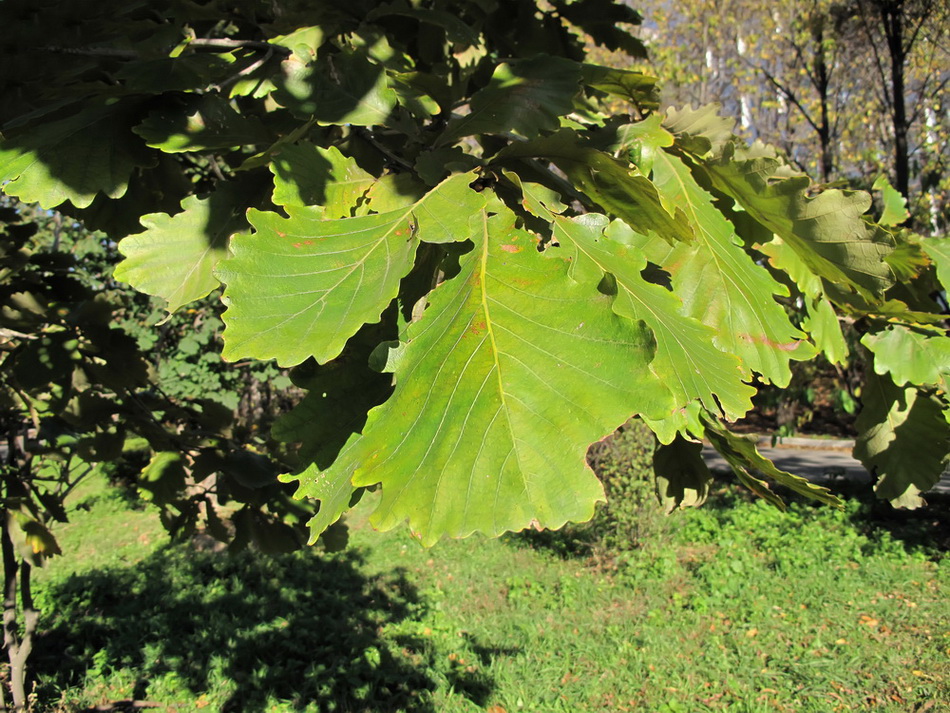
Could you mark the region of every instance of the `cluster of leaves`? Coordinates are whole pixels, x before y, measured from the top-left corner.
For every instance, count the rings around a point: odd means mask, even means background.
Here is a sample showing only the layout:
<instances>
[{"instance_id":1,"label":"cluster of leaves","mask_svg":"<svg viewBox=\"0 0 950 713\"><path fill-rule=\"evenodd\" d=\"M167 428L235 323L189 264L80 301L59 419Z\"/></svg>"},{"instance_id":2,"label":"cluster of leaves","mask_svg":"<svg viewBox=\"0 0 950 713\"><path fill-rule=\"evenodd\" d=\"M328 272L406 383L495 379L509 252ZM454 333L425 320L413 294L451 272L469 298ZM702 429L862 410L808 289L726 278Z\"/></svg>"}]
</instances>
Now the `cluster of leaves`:
<instances>
[{"instance_id":1,"label":"cluster of leaves","mask_svg":"<svg viewBox=\"0 0 950 713\"><path fill-rule=\"evenodd\" d=\"M745 146L711 109L658 112L654 78L585 63L584 34L611 49L643 50L619 23L639 21L626 6L602 0L467 0L280 2L29 3L6 0L0 14L17 35L4 40L23 67L8 73L0 170L5 193L64 211L121 240L116 277L166 300L171 312L224 284L224 358L274 360L309 394L275 426L276 437L301 444L298 496L321 501L310 531L316 538L369 488L383 489L372 522L384 530L406 520L424 543L480 531L490 534L588 519L605 491L584 460L587 448L638 413L662 444L654 458L662 495L672 505L701 501L709 476L699 456L699 438L709 438L747 486L779 505L769 481L835 504L828 491L778 469L725 427L750 409L754 382L787 385L791 363L824 352L832 362L845 350L838 314L861 324L876 369L865 396L858 455L881 475L879 493L908 503L935 481L950 450L946 386L948 338L929 294L947 281L947 248L868 221L868 195L830 190L813 196L811 182L766 145ZM603 109L609 99L623 99L629 110L614 116ZM798 301L806 319L794 324L787 309ZM905 360L908 343L920 359Z\"/></svg>"},{"instance_id":2,"label":"cluster of leaves","mask_svg":"<svg viewBox=\"0 0 950 713\"><path fill-rule=\"evenodd\" d=\"M112 299L93 269L104 252L95 238L51 228L52 218L14 205L3 206L0 240L4 286L0 299L0 366L0 414L6 446L2 505L9 523L19 528L10 535L22 558L33 564L60 550L48 527L50 520L67 521L66 496L99 464L107 464L109 472L137 487L145 498L159 507L169 531L187 536L204 516L211 519L216 537L242 545L256 540L291 550L301 539L284 517L301 520L307 512L274 481L279 464L244 448L233 439L231 412L212 400L170 398L156 386L145 354L127 332L117 327L128 305ZM241 513L229 529L220 518L224 513ZM141 473L127 472L140 459Z\"/></svg>"}]
</instances>

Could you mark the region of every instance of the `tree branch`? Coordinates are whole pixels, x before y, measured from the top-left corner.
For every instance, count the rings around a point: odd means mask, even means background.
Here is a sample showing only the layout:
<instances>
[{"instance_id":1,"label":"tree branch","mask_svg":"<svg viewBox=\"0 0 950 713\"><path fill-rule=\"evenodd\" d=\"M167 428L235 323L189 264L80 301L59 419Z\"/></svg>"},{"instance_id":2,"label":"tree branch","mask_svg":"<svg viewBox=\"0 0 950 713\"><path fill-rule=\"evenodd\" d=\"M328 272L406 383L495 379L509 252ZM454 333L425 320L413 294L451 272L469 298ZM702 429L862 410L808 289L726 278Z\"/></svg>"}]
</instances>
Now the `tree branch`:
<instances>
[{"instance_id":1,"label":"tree branch","mask_svg":"<svg viewBox=\"0 0 950 713\"><path fill-rule=\"evenodd\" d=\"M770 83L798 108L806 122L816 131L820 133L819 127L802 104L794 93L765 69L760 67L759 69Z\"/></svg>"},{"instance_id":2,"label":"tree branch","mask_svg":"<svg viewBox=\"0 0 950 713\"><path fill-rule=\"evenodd\" d=\"M264 41L220 38L196 38L187 42L187 46L199 49L205 48L218 50L249 49L265 51L270 55L277 54L286 57L293 53L289 48ZM143 59L142 55L138 51L101 47L73 47L41 46L38 50L60 54L128 60ZM169 51L174 48L168 47Z\"/></svg>"}]
</instances>

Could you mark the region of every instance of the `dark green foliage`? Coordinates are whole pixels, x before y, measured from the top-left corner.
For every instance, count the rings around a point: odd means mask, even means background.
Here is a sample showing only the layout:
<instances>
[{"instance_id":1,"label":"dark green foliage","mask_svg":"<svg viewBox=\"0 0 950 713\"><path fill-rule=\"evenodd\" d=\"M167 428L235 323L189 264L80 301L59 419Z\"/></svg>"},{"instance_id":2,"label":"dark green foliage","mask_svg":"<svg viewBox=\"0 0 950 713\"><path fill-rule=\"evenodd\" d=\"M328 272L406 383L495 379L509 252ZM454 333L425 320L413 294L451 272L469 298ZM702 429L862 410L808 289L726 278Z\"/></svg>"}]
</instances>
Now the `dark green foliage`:
<instances>
[{"instance_id":1,"label":"dark green foliage","mask_svg":"<svg viewBox=\"0 0 950 713\"><path fill-rule=\"evenodd\" d=\"M656 495L653 468L653 455L655 439L651 431L638 420L631 420L612 435L593 445L588 452L588 462L603 484L608 502L599 505L593 518L585 523L569 524L557 531L545 530L541 531L527 530L510 539L550 550L564 557L592 557L604 566L613 567L616 563L617 556L636 551L652 535L658 535L663 527L664 513Z\"/></svg>"},{"instance_id":2,"label":"dark green foliage","mask_svg":"<svg viewBox=\"0 0 950 713\"><path fill-rule=\"evenodd\" d=\"M587 459L604 484L608 502L599 508L590 526L597 543L596 548L602 555L609 556L636 549L651 535L656 533L664 514L656 496L653 472L653 451L656 443L652 432L637 419L624 426L611 436L592 446Z\"/></svg>"}]
</instances>

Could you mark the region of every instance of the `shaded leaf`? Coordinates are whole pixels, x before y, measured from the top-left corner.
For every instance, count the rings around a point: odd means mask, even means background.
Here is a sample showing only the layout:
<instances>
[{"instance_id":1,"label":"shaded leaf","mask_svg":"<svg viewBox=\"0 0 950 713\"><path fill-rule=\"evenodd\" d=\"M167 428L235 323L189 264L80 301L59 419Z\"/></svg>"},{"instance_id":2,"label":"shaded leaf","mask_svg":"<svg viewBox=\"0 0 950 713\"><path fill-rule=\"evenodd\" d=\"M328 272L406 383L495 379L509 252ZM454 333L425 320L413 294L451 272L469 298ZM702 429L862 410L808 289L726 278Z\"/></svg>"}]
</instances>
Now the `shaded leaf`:
<instances>
[{"instance_id":1,"label":"shaded leaf","mask_svg":"<svg viewBox=\"0 0 950 713\"><path fill-rule=\"evenodd\" d=\"M397 102L397 95L389 85L385 71L362 56L352 52L342 52L311 62L294 53L282 62L283 76L277 83L277 88L272 95L277 102L291 110L297 116L304 119L314 118L321 124L351 124L357 126L383 125Z\"/></svg>"},{"instance_id":2,"label":"shaded leaf","mask_svg":"<svg viewBox=\"0 0 950 713\"><path fill-rule=\"evenodd\" d=\"M190 196L181 202L182 212L172 216L159 213L142 216L141 223L147 228L144 233L127 237L119 243L119 250L125 258L115 268L114 277L131 285L140 291L166 299L168 311L173 312L183 305L207 295L220 284L213 274L213 269L227 254L229 240L232 234L246 230L247 222L243 213L245 206L226 191L218 191L205 198Z\"/></svg>"},{"instance_id":3,"label":"shaded leaf","mask_svg":"<svg viewBox=\"0 0 950 713\"><path fill-rule=\"evenodd\" d=\"M558 117L573 111L573 98L578 93L581 76L578 64L563 58L548 56L538 56L531 59L498 64L489 85L472 95L469 114L452 120L436 144L444 146L464 137L486 133L505 134L515 132L529 139L542 131L552 131L559 127Z\"/></svg>"},{"instance_id":4,"label":"shaded leaf","mask_svg":"<svg viewBox=\"0 0 950 713\"><path fill-rule=\"evenodd\" d=\"M4 193L17 197L26 202L36 202L48 210L68 200L78 208L88 207L99 194L118 199L125 194L133 171L137 166L147 166L155 163L141 141L128 130L128 113L111 106L94 105L73 116L34 127L0 143L0 184Z\"/></svg>"},{"instance_id":5,"label":"shaded leaf","mask_svg":"<svg viewBox=\"0 0 950 713\"><path fill-rule=\"evenodd\" d=\"M655 109L659 106L657 85L658 79L637 71L606 67L590 64L581 64L583 83L590 87L627 100L636 106L645 109Z\"/></svg>"},{"instance_id":6,"label":"shaded leaf","mask_svg":"<svg viewBox=\"0 0 950 713\"><path fill-rule=\"evenodd\" d=\"M274 176L274 202L283 206L320 206L325 219L336 219L350 216L352 210L377 179L358 166L355 160L342 154L336 147L322 148L306 142L283 146L276 154L269 167Z\"/></svg>"},{"instance_id":7,"label":"shaded leaf","mask_svg":"<svg viewBox=\"0 0 950 713\"><path fill-rule=\"evenodd\" d=\"M772 461L760 454L753 440L732 433L722 426L706 421L706 436L714 448L722 455L743 484L758 495L784 510L784 503L769 487L768 483L758 476L763 476L802 495L838 507L842 506L840 500L826 488L810 482L806 479L778 469Z\"/></svg>"},{"instance_id":8,"label":"shaded leaf","mask_svg":"<svg viewBox=\"0 0 950 713\"><path fill-rule=\"evenodd\" d=\"M678 435L670 445L660 445L654 453L653 458L657 496L668 514L677 508L699 506L706 500L712 480L710 471L702 457L702 443L689 441Z\"/></svg>"},{"instance_id":9,"label":"shaded leaf","mask_svg":"<svg viewBox=\"0 0 950 713\"><path fill-rule=\"evenodd\" d=\"M721 107L717 104L710 104L693 109L690 105L684 108L669 107L662 125L676 136L677 145L690 153L700 156L720 152L726 142L732 139L735 123L733 119L720 116L718 112Z\"/></svg>"},{"instance_id":10,"label":"shaded leaf","mask_svg":"<svg viewBox=\"0 0 950 713\"><path fill-rule=\"evenodd\" d=\"M619 3L612 0L574 0L566 2L560 0L552 4L557 7L559 15L582 30L597 44L612 50L621 50L633 57L645 58L647 54L646 48L641 40L622 27L620 23L638 25L641 21L640 14L624 3Z\"/></svg>"},{"instance_id":11,"label":"shaded leaf","mask_svg":"<svg viewBox=\"0 0 950 713\"><path fill-rule=\"evenodd\" d=\"M513 144L498 154L497 160L506 162L520 158L540 158L549 160L567 175L574 187L582 191L606 212L623 220L637 231L645 234L654 233L667 242L689 241L694 238L693 230L685 214L678 206L668 210L664 205L654 183L627 162L619 160L604 152L583 144L572 131L563 130L557 134L532 141Z\"/></svg>"},{"instance_id":12,"label":"shaded leaf","mask_svg":"<svg viewBox=\"0 0 950 713\"><path fill-rule=\"evenodd\" d=\"M294 381L309 392L292 410L280 416L273 426L272 435L280 441L301 444L298 455L304 463L313 463L319 468L328 468L353 434L361 432L368 411L383 402L391 391L392 376L388 374L382 374L369 368L367 348L357 352L355 363L346 350L340 358L325 365L315 366L308 362L298 367L294 374Z\"/></svg>"},{"instance_id":13,"label":"shaded leaf","mask_svg":"<svg viewBox=\"0 0 950 713\"><path fill-rule=\"evenodd\" d=\"M138 483L139 488L144 498L159 506L167 505L174 502L185 487L186 475L181 454L169 451L155 453L148 464L142 471Z\"/></svg>"},{"instance_id":14,"label":"shaded leaf","mask_svg":"<svg viewBox=\"0 0 950 713\"><path fill-rule=\"evenodd\" d=\"M197 152L271 142L272 136L259 119L242 115L233 108L230 103L214 95L205 95L200 97L191 97L179 104L168 104L150 113L133 131L144 139L148 145L166 153Z\"/></svg>"},{"instance_id":15,"label":"shaded leaf","mask_svg":"<svg viewBox=\"0 0 950 713\"><path fill-rule=\"evenodd\" d=\"M893 240L887 232L867 223L862 217L872 203L869 194L826 189L814 197L806 195L812 181L806 176L787 176L787 166L771 152L763 151L746 153L732 150L731 143L720 158L704 162L702 166L715 188L732 198L757 221L779 236L794 249L815 274L831 282L852 288L868 298L880 299L885 289L893 283L893 275L884 258L894 249Z\"/></svg>"},{"instance_id":16,"label":"shaded leaf","mask_svg":"<svg viewBox=\"0 0 950 713\"><path fill-rule=\"evenodd\" d=\"M854 450L854 456L873 474L879 476L875 489L878 497L891 501L895 506L913 509L924 504L920 494L932 488L938 481L950 457L950 429L945 408L937 399L921 392L914 386L904 387L896 386L889 377L869 374L862 392L862 409L855 424L859 434Z\"/></svg>"}]
</instances>

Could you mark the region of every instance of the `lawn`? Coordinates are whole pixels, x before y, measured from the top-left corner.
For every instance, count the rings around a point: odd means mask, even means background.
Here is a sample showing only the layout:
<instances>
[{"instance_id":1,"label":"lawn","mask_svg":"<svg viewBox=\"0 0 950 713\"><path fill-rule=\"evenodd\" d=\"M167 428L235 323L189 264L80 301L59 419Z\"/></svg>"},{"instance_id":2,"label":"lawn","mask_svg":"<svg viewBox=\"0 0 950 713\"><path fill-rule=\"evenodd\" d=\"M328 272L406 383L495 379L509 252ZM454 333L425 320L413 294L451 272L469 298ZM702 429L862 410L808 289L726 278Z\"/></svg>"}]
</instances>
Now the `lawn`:
<instances>
[{"instance_id":1,"label":"lawn","mask_svg":"<svg viewBox=\"0 0 950 713\"><path fill-rule=\"evenodd\" d=\"M186 544L169 545L153 513L132 508L119 492L97 482L80 494L75 517L57 532L67 556L52 562L40 575L36 593L45 613L34 662L43 683L37 690L40 711L108 710L108 702L138 700L171 711L289 712L294 711L658 711L764 711L942 711L950 708L950 578L939 546L945 506L910 515L892 515L851 498L843 512L796 503L784 514L723 486L705 507L665 518L644 512L643 543L612 553L575 545L580 536L540 535L444 542L426 551L401 530L379 534L366 525L368 502L351 515L350 548L332 555L313 550L280 557L224 554Z\"/></svg>"}]
</instances>

